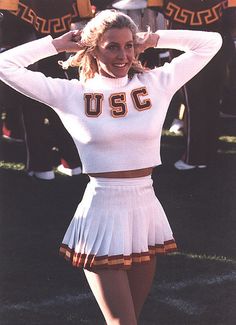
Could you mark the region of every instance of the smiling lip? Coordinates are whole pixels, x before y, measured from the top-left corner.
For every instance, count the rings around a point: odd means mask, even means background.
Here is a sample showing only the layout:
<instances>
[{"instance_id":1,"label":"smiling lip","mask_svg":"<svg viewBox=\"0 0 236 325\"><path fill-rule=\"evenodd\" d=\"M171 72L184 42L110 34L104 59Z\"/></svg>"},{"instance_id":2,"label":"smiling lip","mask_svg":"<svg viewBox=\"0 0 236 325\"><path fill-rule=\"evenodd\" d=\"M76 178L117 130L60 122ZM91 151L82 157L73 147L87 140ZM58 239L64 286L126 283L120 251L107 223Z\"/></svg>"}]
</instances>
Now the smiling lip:
<instances>
[{"instance_id":1,"label":"smiling lip","mask_svg":"<svg viewBox=\"0 0 236 325\"><path fill-rule=\"evenodd\" d=\"M119 63L121 64L118 63L117 64L113 64L114 67L119 68L123 68L127 66L127 63L121 63L123 64Z\"/></svg>"}]
</instances>

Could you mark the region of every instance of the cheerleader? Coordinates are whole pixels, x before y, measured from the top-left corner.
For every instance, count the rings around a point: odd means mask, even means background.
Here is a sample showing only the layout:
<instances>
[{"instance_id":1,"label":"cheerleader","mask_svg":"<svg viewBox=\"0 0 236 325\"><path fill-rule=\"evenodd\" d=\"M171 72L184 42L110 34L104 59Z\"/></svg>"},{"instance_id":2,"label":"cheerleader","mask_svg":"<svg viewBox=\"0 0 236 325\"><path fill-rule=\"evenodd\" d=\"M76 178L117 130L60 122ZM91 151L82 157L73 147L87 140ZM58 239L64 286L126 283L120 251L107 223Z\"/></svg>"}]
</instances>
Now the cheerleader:
<instances>
[{"instance_id":1,"label":"cheerleader","mask_svg":"<svg viewBox=\"0 0 236 325\"><path fill-rule=\"evenodd\" d=\"M174 30L160 30L154 33L150 31L139 33L137 27L131 18L125 14L115 10L104 10L99 13L80 31L72 31L54 39L48 36L5 52L0 56L0 76L3 81L18 91L53 108L59 116L73 139L80 155L84 173L89 175L90 182L65 234L60 250L61 255L71 262L74 267L83 268L85 275L104 316L107 324L136 325L154 277L157 255L175 251L176 245L173 234L164 211L154 192L151 175L154 167L161 164L160 151L160 142L162 127L171 98L178 89L201 70L218 51L222 43L221 36L217 33ZM77 53L65 62L61 62L63 67L78 66L80 70L80 80L65 80L46 77L41 73L27 70L27 66L43 58L55 55L64 51ZM151 48L175 48L185 53L160 68L146 69L137 61L137 56L146 49Z\"/></svg>"}]
</instances>

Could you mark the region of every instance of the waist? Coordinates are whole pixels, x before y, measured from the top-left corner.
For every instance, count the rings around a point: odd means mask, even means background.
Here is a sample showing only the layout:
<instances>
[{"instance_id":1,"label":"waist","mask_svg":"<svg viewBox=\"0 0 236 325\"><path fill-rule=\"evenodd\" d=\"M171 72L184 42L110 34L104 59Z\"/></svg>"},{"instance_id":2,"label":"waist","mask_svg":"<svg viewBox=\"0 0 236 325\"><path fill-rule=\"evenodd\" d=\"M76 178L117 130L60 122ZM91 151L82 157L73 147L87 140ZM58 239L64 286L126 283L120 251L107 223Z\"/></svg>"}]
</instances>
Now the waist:
<instances>
[{"instance_id":1,"label":"waist","mask_svg":"<svg viewBox=\"0 0 236 325\"><path fill-rule=\"evenodd\" d=\"M113 172L95 173L91 173L87 174L91 177L100 178L135 178L148 176L152 174L153 168L154 167L147 167L149 168L145 168L136 170L118 171Z\"/></svg>"},{"instance_id":2,"label":"waist","mask_svg":"<svg viewBox=\"0 0 236 325\"><path fill-rule=\"evenodd\" d=\"M138 187L139 188L145 187L146 190L148 185L148 187L152 187L153 181L151 175L147 176L132 178L119 178L103 177L105 178L99 177L88 177L90 178L90 182L88 183L88 187L91 188L96 188L96 191L100 188L112 190L113 188L116 192L118 190L122 190L122 193L125 189L129 191L131 191L130 190Z\"/></svg>"}]
</instances>

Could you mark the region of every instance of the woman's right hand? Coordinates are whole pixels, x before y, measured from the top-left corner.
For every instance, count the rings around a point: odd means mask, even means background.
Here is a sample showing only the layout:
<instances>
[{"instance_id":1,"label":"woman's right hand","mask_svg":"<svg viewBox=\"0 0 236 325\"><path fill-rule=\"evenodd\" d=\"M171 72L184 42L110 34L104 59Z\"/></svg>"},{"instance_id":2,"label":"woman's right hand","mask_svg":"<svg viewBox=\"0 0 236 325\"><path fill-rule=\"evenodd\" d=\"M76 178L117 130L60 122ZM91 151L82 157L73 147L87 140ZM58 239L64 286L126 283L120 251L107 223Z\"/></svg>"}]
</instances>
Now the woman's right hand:
<instances>
[{"instance_id":1,"label":"woman's right hand","mask_svg":"<svg viewBox=\"0 0 236 325\"><path fill-rule=\"evenodd\" d=\"M54 39L53 39L52 43L56 49L58 53L66 51L67 52L76 52L82 49L83 47L81 42L80 44L81 38L81 30L73 30L75 31L70 31Z\"/></svg>"}]
</instances>

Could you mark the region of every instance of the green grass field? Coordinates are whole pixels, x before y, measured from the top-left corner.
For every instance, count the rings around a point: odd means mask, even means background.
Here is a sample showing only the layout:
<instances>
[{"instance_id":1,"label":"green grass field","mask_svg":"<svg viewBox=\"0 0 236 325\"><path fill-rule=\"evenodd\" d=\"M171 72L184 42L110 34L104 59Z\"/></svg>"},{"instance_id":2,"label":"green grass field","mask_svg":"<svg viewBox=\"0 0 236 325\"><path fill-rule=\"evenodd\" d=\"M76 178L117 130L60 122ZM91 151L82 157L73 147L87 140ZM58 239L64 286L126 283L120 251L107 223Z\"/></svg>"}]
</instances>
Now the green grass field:
<instances>
[{"instance_id":1,"label":"green grass field","mask_svg":"<svg viewBox=\"0 0 236 325\"><path fill-rule=\"evenodd\" d=\"M211 169L182 172L173 169L173 162L178 159L183 147L183 137L174 137L165 132L162 139L163 166L156 168L153 175L156 192L169 218L179 249L178 253L159 258L153 287L142 314L141 325L236 325L236 169L236 134L235 121L222 121L218 158L215 167ZM80 176L73 178L57 175L55 180L51 182L37 181L26 176L23 170L25 153L24 146L6 143L2 141L0 145L0 182L1 186L0 253L0 325L71 325L86 324L97 325L104 324L100 311L90 292L82 272L73 268L58 256L58 248L67 226L81 197L87 182L87 176Z\"/></svg>"}]
</instances>

